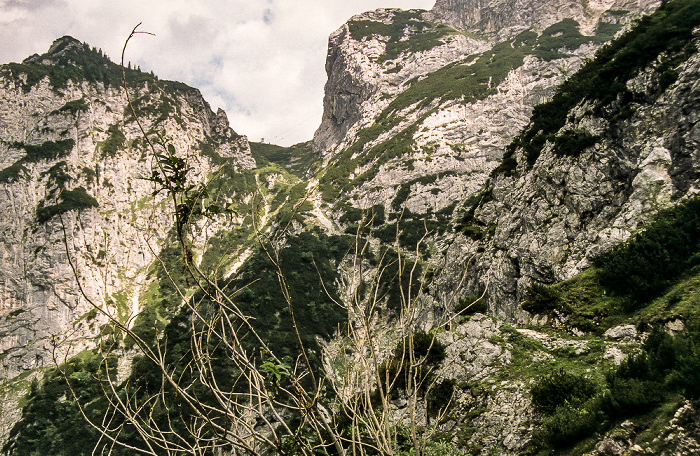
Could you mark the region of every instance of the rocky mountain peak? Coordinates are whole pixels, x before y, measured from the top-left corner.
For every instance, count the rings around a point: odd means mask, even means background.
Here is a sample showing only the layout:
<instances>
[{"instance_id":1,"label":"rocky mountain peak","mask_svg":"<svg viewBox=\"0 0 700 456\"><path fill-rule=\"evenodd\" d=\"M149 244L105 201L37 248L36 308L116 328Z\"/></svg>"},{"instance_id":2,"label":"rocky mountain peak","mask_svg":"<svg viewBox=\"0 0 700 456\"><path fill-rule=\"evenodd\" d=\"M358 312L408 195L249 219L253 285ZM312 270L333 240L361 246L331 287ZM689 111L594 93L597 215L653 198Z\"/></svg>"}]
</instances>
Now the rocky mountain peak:
<instances>
[{"instance_id":1,"label":"rocky mountain peak","mask_svg":"<svg viewBox=\"0 0 700 456\"><path fill-rule=\"evenodd\" d=\"M90 60L97 60L100 64L105 66L114 65L110 60L99 51L95 49L91 49L88 45L70 36L66 35L54 41L46 53L41 55L35 54L23 60L24 65L34 64L45 65L55 65L63 67L67 65L83 65Z\"/></svg>"},{"instance_id":2,"label":"rocky mountain peak","mask_svg":"<svg viewBox=\"0 0 700 456\"><path fill-rule=\"evenodd\" d=\"M78 40L68 35L62 37L55 40L50 47L46 55L51 55L51 56L64 54L66 50L70 49L74 49L78 50L82 49L86 46Z\"/></svg>"},{"instance_id":3,"label":"rocky mountain peak","mask_svg":"<svg viewBox=\"0 0 700 456\"><path fill-rule=\"evenodd\" d=\"M214 125L213 126L212 132L217 135L222 136L230 136L232 132L230 128L228 118L226 113L223 109L219 108L217 111Z\"/></svg>"}]
</instances>

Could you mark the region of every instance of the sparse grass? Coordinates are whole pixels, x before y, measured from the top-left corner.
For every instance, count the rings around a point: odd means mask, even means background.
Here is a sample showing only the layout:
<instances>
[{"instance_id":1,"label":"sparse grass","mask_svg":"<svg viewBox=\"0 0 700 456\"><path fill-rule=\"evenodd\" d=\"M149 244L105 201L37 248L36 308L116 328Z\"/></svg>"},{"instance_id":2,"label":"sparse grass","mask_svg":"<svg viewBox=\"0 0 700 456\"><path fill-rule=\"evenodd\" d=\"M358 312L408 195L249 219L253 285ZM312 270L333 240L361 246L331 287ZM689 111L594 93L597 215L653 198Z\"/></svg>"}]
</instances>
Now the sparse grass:
<instances>
[{"instance_id":1,"label":"sparse grass","mask_svg":"<svg viewBox=\"0 0 700 456\"><path fill-rule=\"evenodd\" d=\"M399 11L394 16L390 24L368 20L350 21L348 25L352 39L359 41L372 37L385 40L386 46L384 53L378 59L379 63L395 59L404 53L416 53L429 50L444 43L443 38L452 34L458 33L456 30L443 24L426 21L422 19L423 10Z\"/></svg>"}]
</instances>

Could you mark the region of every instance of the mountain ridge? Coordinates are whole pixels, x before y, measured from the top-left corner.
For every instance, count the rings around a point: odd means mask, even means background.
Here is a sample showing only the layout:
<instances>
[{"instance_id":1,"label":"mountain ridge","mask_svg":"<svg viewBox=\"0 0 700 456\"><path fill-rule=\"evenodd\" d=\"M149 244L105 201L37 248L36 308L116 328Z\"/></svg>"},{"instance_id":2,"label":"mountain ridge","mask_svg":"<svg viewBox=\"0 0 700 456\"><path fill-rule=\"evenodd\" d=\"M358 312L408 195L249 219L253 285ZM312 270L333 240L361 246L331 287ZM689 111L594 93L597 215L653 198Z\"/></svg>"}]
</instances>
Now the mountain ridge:
<instances>
[{"instance_id":1,"label":"mountain ridge","mask_svg":"<svg viewBox=\"0 0 700 456\"><path fill-rule=\"evenodd\" d=\"M259 143L252 147L229 127L224 111L213 113L197 91L135 72L134 105L152 132L161 129L168 143L194 161L193 181L207 183L205 203L221 199L209 224L197 225L193 254L200 266L223 272L225 284L241 288L232 295L269 333L283 340L280 350L293 354L292 330L278 323L285 309L273 293L275 274L254 246L269 239L279 248L304 323L324 330L323 336L303 335L315 344L311 356L333 383L341 361L354 363L363 352L349 353L330 327L345 324L337 303L355 298L390 249L406 252L405 260L421 283L377 284L384 301L374 318L386 327L376 342L386 363L406 343L395 335L397 288L403 288L415 305L412 324L443 346L445 359L433 367L455 408L434 426L440 441L429 440L430 450L462 455L571 453L595 455L637 453L690 454L698 440L698 412L673 382L681 371L671 371L669 382L628 376L632 365L659 348L643 339L677 350L679 370L694 352L692 322L696 269L691 260L679 289L666 290L640 314L628 312L625 298L603 289L588 261L596 253L624 243L639 227L648 226L658 210L697 194L697 83L699 70L696 1L680 0L637 25L636 33L653 48L659 28L667 31L654 54L649 52L629 74L612 65L639 46L630 33L607 47L600 47L635 16L611 14L598 39L579 24L548 12L534 27L491 34L489 26L514 18L511 0L500 18L472 21L487 37L443 24L450 8L480 8L480 1L438 1L433 11L378 10L354 17L330 37L324 120L312 143L281 149ZM28 390L31 407L2 411L4 435L19 418L3 450L7 455L34 451L39 441L48 452L89 451L88 431L73 439L51 429L58 423L86 426L77 413L38 422L42 410L63 410L60 372L49 369L43 385L25 380L44 372L35 355L48 353L53 328L41 327L41 319L61 312L65 328L76 322L68 342L73 352L87 349L66 364L82 380L100 353L89 348L106 328L71 286L59 247L63 223L91 295L142 335L169 334L166 346L177 354L188 318L180 314L167 322L181 300L166 280L169 269L177 274L174 285L189 293L165 203L153 197L146 145L124 105L123 90L97 71L95 81L55 77L45 70L35 82L18 66L0 69L0 126L4 168L0 173L6 214L23 205L20 228L3 219L3 249L26 262L5 263L0 331L17 339L3 338L1 362L9 376L22 371L15 383L5 382L6 398ZM29 288L32 308L6 299L16 265L31 272L16 281ZM352 244L370 237L363 279L352 276ZM37 118L12 123L13 103L20 99L38 110ZM576 76L606 87L596 97L573 98L566 94L585 86ZM78 210L56 196L80 188L90 197ZM52 45L58 59L84 44L64 36ZM151 232L163 264L143 252L148 244L138 241L138 232ZM622 395L636 387L665 391L648 402ZM120 346L120 379L127 378L132 355ZM685 335L671 343L649 333L651 327ZM399 418L409 407L401 396L392 400L392 412ZM457 73L464 86L445 85L444 76ZM653 412L651 422L634 414L634 407ZM137 373L153 374L136 358ZM49 212L40 211L56 206L65 223ZM630 3L596 2L601 9ZM652 9L657 2L645 2L636 12ZM421 426L432 425L428 407ZM31 56L24 70L41 63ZM548 391L561 402L542 400ZM657 431L669 438L651 441ZM597 60L586 61L599 48Z\"/></svg>"}]
</instances>

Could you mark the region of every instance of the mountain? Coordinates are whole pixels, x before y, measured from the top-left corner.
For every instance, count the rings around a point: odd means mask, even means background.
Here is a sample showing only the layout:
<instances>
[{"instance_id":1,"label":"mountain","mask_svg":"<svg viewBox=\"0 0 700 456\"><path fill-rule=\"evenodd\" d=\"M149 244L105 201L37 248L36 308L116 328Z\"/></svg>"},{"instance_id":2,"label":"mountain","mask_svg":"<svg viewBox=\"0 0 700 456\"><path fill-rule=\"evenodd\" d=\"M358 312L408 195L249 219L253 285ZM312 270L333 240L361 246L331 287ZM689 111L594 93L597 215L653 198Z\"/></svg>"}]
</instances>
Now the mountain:
<instances>
[{"instance_id":1,"label":"mountain","mask_svg":"<svg viewBox=\"0 0 700 456\"><path fill-rule=\"evenodd\" d=\"M149 453L148 441L176 452L282 454L341 454L359 448L378 454L514 455L519 454L694 454L700 443L698 289L699 227L697 133L700 5L697 1L517 1L438 0L431 11L382 9L355 16L330 36L323 120L312 141L287 148L249 142L230 128L224 112L213 113L196 89L127 68L124 90L120 68L96 50L70 37L59 38L44 55L0 67L0 197L3 254L0 311L4 454ZM231 409L233 394L250 389L259 395L241 415ZM84 419L105 423L102 435ZM109 437L129 446L110 446Z\"/></svg>"},{"instance_id":2,"label":"mountain","mask_svg":"<svg viewBox=\"0 0 700 456\"><path fill-rule=\"evenodd\" d=\"M0 222L3 257L0 276L2 291L0 329L0 376L5 379L49 366L92 346L105 320L86 299L126 318L139 311L139 303L122 290L136 290L148 282L148 270L163 242L173 223L170 215L159 209L164 196L153 194L151 153L129 108L121 82L121 68L99 52L68 36L56 40L45 55L28 57L23 63L0 66L0 155L2 159L0 207L5 215ZM204 179L219 160L229 160L241 169L255 167L246 138L231 131L224 112L214 113L198 91L180 83L158 80L152 75L135 70L127 70L131 99L145 130L157 130L181 151L201 151L191 161L193 179ZM81 280L86 297L81 297L74 274Z\"/></svg>"},{"instance_id":3,"label":"mountain","mask_svg":"<svg viewBox=\"0 0 700 456\"><path fill-rule=\"evenodd\" d=\"M694 159L694 107L695 80L698 69L690 25L683 26L684 17L644 21L616 45L608 47L560 87L552 100L536 108L527 127L509 147L501 166L493 174L478 203L468 210L477 217L467 223L489 231L490 245L475 272L483 285L494 275L500 278L490 286L494 313L514 320L517 304L529 283L554 283L570 278L590 266L595 255L628 238L654 216L659 209L692 197L696 192L698 165ZM669 36L667 26L677 20L676 35Z\"/></svg>"},{"instance_id":4,"label":"mountain","mask_svg":"<svg viewBox=\"0 0 700 456\"><path fill-rule=\"evenodd\" d=\"M656 2L641 2L627 10L587 12L575 16L586 21L585 27L572 18L561 18L559 8L542 8L539 16L547 26L540 29L526 25L502 29L500 35L455 28L450 25L452 12L473 11L475 7L471 2L460 2L461 7L451 11L439 1L433 11L409 11L381 10L354 17L331 36L326 69L328 73L322 122L314 137L314 148L323 161L322 171L318 172L319 187L340 218L343 210L336 198L356 208L365 208L383 200L385 213L397 213L404 204L410 212L423 215L451 209L450 204L479 189L500 161L505 147L527 123L533 106L550 98L559 84L616 33L645 11L650 11ZM506 9L501 12L515 23L520 20Z\"/></svg>"},{"instance_id":5,"label":"mountain","mask_svg":"<svg viewBox=\"0 0 700 456\"><path fill-rule=\"evenodd\" d=\"M154 211L161 199L152 197L153 186L149 181L153 164L128 106L120 83L121 69L96 51L68 36L55 41L46 55L29 57L21 64L9 64L2 67L2 170L3 198L2 242L5 260L2 265L3 313L12 316L2 319L3 377L14 376L26 369L54 363L52 356L65 357L63 353L52 354L51 339L69 329L91 306L79 297L62 240L65 229L79 275L91 283L102 283L104 288L88 285L88 296L103 303L117 290L143 284L145 268L153 261L153 255L139 239L153 235L155 243L172 226L168 216ZM153 76L132 70L128 74L134 106L142 117L144 130L156 129L180 150L197 150L211 140L210 157L199 155L193 163L194 179L203 179L218 158L231 158L242 168L255 167L246 139L230 130L224 112L213 113L198 91L182 84L156 80ZM78 341L74 341L72 350L79 350ZM126 312L134 311L129 303Z\"/></svg>"}]
</instances>

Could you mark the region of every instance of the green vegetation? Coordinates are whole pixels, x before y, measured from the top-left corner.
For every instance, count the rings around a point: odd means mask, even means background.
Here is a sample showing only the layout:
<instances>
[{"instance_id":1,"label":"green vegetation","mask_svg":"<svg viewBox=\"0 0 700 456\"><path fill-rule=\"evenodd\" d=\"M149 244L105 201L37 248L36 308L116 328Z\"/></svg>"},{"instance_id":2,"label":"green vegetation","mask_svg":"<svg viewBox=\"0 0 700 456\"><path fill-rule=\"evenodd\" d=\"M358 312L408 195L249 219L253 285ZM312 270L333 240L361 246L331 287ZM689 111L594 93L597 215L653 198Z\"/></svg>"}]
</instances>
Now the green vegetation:
<instances>
[{"instance_id":1,"label":"green vegetation","mask_svg":"<svg viewBox=\"0 0 700 456\"><path fill-rule=\"evenodd\" d=\"M5 64L0 68L0 72L11 77L20 83L25 93L29 91L43 79L48 78L51 87L58 92L65 88L68 82L79 83L83 81L91 83L101 83L106 86L116 87L122 84L122 72L120 66L112 62L102 52L70 37L65 36L55 41L50 52L39 56L35 55L26 59L22 64L14 63ZM139 70L126 69L127 81L134 86L143 82L155 82L156 78L151 74L143 73ZM25 83L20 79L20 75L25 75ZM52 64L42 64L46 60L50 60ZM79 104L72 107L78 108Z\"/></svg>"},{"instance_id":2,"label":"green vegetation","mask_svg":"<svg viewBox=\"0 0 700 456\"><path fill-rule=\"evenodd\" d=\"M695 198L660 212L646 228L632 236L627 242L601 254L594 258L593 263L600 269L598 274L601 284L618 295L627 296L635 303L643 302L664 292L672 284L685 274L700 265L700 198Z\"/></svg>"},{"instance_id":3,"label":"green vegetation","mask_svg":"<svg viewBox=\"0 0 700 456\"><path fill-rule=\"evenodd\" d=\"M417 130L418 122L409 126L392 137L374 146L367 151L362 151L368 143L377 139L380 134L398 125L402 119L396 118L383 120L358 132L358 140L334 159L333 166L328 167L319 179L326 201L335 202L334 199L330 199L335 193L328 189L327 186L337 185L346 192L374 178L380 166L392 159L400 157L404 154L412 151L415 145L413 137ZM371 163L372 165L369 170L351 180L348 177L358 168Z\"/></svg>"},{"instance_id":4,"label":"green vegetation","mask_svg":"<svg viewBox=\"0 0 700 456\"><path fill-rule=\"evenodd\" d=\"M658 329L649 336L638 354L629 357L616 369L608 372L602 385L598 385L589 378L559 370L538 379L531 389L533 403L543 415L541 426L534 434L533 439L536 448L557 447L568 447L597 430L606 430L612 423L635 417L662 407L668 403L675 404L679 393L692 400L700 397L700 329L696 324L683 334L673 337Z\"/></svg>"},{"instance_id":5,"label":"green vegetation","mask_svg":"<svg viewBox=\"0 0 700 456\"><path fill-rule=\"evenodd\" d=\"M538 379L531 390L533 402L542 414L541 424L533 436L534 450L547 455L547 449L568 447L596 432L601 432L626 419L648 422L676 405L681 397L694 399L700 396L700 357L700 326L696 323L700 301L700 266L695 259L700 248L697 243L700 217L700 200L694 198L659 213L648 226L633 235L628 241L593 258L596 266L567 281L551 286L532 283L526 292L523 309L537 313L557 312L565 316L569 325L600 336L609 327L632 323L642 330L655 328L639 351L631 355L615 370L596 369L593 377L580 376L580 369L571 371L571 363L575 358L566 359L563 353L558 354L553 370ZM663 325L677 318L686 323L686 330L674 337L662 331ZM517 372L527 371L534 377L539 365L518 366L519 361L508 369ZM659 444L650 441L652 449ZM514 346L513 360L517 351Z\"/></svg>"},{"instance_id":6,"label":"green vegetation","mask_svg":"<svg viewBox=\"0 0 700 456\"><path fill-rule=\"evenodd\" d=\"M44 201L39 203L36 212L36 218L38 223L44 223L60 213L89 208L94 207L99 207L97 200L88 194L83 187L78 187L72 190L67 190L63 189L58 196L58 203L46 206Z\"/></svg>"},{"instance_id":7,"label":"green vegetation","mask_svg":"<svg viewBox=\"0 0 700 456\"><path fill-rule=\"evenodd\" d=\"M16 146L24 148L26 152L26 156L22 160L23 162L30 163L34 163L43 160L53 160L66 157L75 145L75 141L72 139L67 139L65 140L60 140L55 142L51 141L46 141L40 145L18 144Z\"/></svg>"},{"instance_id":8,"label":"green vegetation","mask_svg":"<svg viewBox=\"0 0 700 456\"><path fill-rule=\"evenodd\" d=\"M287 147L283 147L265 143L250 142L251 152L259 167L263 166L269 163L273 163L283 167L292 174L298 177L303 178L314 163L316 158L312 148L312 142L310 141Z\"/></svg>"},{"instance_id":9,"label":"green vegetation","mask_svg":"<svg viewBox=\"0 0 700 456\"><path fill-rule=\"evenodd\" d=\"M328 236L318 231L301 233L287 238L287 245L280 253L279 258L281 270L285 271L296 319L302 340L309 351L313 363L318 366L320 349L317 337L328 338L348 316L334 301L340 299L334 285L339 276L334 263L341 260L353 245L354 239L349 236ZM240 289L237 295L237 302L243 313L254 319L257 332L276 349L278 357L290 356L295 359L298 347L285 301L282 296L275 272L268 258L259 251L248 260L236 279L226 286L229 291Z\"/></svg>"},{"instance_id":10,"label":"green vegetation","mask_svg":"<svg viewBox=\"0 0 700 456\"><path fill-rule=\"evenodd\" d=\"M89 418L98 424L108 409L108 392L103 391L106 366L100 362L103 353L85 352L48 373L41 385L35 382L28 397L28 406L24 408L22 418L13 429L3 452L15 455L51 454L76 456L92 454L95 444L100 441L98 432L86 423L77 407L73 392ZM318 337L328 338L345 320L347 314L332 301L339 298L333 285L338 277L334 265L352 246L353 238L305 232L297 236L289 236L286 247L279 252L283 271L290 271L288 279L296 320L314 366L320 366ZM157 290L150 297L133 327L135 333L149 343L159 344L169 370L204 403L216 404L216 398L197 381L197 373L192 370L192 330L199 331L187 306L180 308L181 298L175 286L188 290L192 284L183 267L182 250L172 247L164 250L152 273ZM234 280L220 283L234 298L238 307L252 318L257 330L290 366L298 350L287 307L281 293L274 270L266 256L258 250ZM163 385L157 367L147 357L136 357L133 362L128 393L133 400L141 400L160 390ZM163 394L170 395L168 404L184 415L168 414L164 407L156 407L150 418L159 426L166 425L186 438L188 405L173 393L166 384ZM218 359L213 368L218 385L224 392L237 390L245 386L231 383L236 375L219 342L212 339L211 354ZM135 429L118 414L111 418L111 425L122 426L121 440L137 448L144 447ZM240 341L257 354L257 342L242 332ZM119 343L120 335L108 326L103 333L111 343ZM204 309L210 305L202 291L191 297ZM118 446L109 449L114 455L133 454L131 450ZM116 359L108 358L112 375ZM211 429L205 428L200 436L211 436ZM127 337L123 344L128 347L134 342ZM119 388L117 394L123 398L127 391ZM284 382L285 377L281 375L276 382ZM122 295L114 297L118 301L126 298Z\"/></svg>"},{"instance_id":11,"label":"green vegetation","mask_svg":"<svg viewBox=\"0 0 700 456\"><path fill-rule=\"evenodd\" d=\"M87 111L88 107L89 107L84 97L79 99L70 101L68 102L60 108L52 112L52 114L65 113L69 113L73 115L80 111Z\"/></svg>"},{"instance_id":12,"label":"green vegetation","mask_svg":"<svg viewBox=\"0 0 700 456\"><path fill-rule=\"evenodd\" d=\"M10 431L8 440L2 448L2 453L23 456L46 454L61 456L89 455L99 437L98 432L89 426L76 407L76 403L68 385L77 393L82 403L88 396L95 399L85 407L86 416L99 422L107 407L107 399L103 393L99 376L105 374L107 368L101 363L102 357L91 351L85 351L63 364L47 371L41 384L37 380L32 381L26 404L22 412L22 418ZM113 363L110 369L113 373Z\"/></svg>"},{"instance_id":13,"label":"green vegetation","mask_svg":"<svg viewBox=\"0 0 700 456\"><path fill-rule=\"evenodd\" d=\"M119 128L117 124L111 124L108 128L107 132L109 136L101 145L102 157L116 157L118 151L123 149L125 145L126 139L124 134Z\"/></svg>"},{"instance_id":14,"label":"green vegetation","mask_svg":"<svg viewBox=\"0 0 700 456\"><path fill-rule=\"evenodd\" d=\"M30 145L22 143L14 143L10 146L17 149L25 149L26 155L8 167L0 171L0 183L13 183L20 179L22 175L28 172L25 164L38 162L42 160L53 160L66 157L75 145L75 141L70 139L55 141L47 141L39 145Z\"/></svg>"},{"instance_id":15,"label":"green vegetation","mask_svg":"<svg viewBox=\"0 0 700 456\"><path fill-rule=\"evenodd\" d=\"M8 167L0 171L0 183L4 184L7 183L13 183L19 180L22 176L28 172L28 171L21 160L14 163Z\"/></svg>"},{"instance_id":16,"label":"green vegetation","mask_svg":"<svg viewBox=\"0 0 700 456\"><path fill-rule=\"evenodd\" d=\"M594 37L586 37L580 34L578 23L570 19L566 19L549 27L539 37L532 31L522 32L510 41L502 42L483 54L471 56L461 62L450 64L423 78L411 83L410 87L395 98L381 115L380 119L401 111L418 103L419 108L427 106L434 100L462 100L465 104L481 100L494 93L510 71L521 66L526 55L534 55L545 60L566 57L558 50L563 49L575 50L583 44L590 41L605 42L613 37L608 34L598 34Z\"/></svg>"},{"instance_id":17,"label":"green vegetation","mask_svg":"<svg viewBox=\"0 0 700 456\"><path fill-rule=\"evenodd\" d=\"M532 400L533 404L538 411L551 414L554 413L561 404L568 403L572 405L579 405L589 399L595 394L597 389L595 384L589 379L581 375L569 373L560 368L539 378L537 382L532 386L531 390Z\"/></svg>"},{"instance_id":18,"label":"green vegetation","mask_svg":"<svg viewBox=\"0 0 700 456\"><path fill-rule=\"evenodd\" d=\"M50 169L46 171L41 173L42 178L48 175L48 185L49 187L53 186L55 188L64 188L66 183L70 182L73 178L66 173L67 164L65 161L61 161L53 165ZM55 193L51 192L53 194Z\"/></svg>"},{"instance_id":19,"label":"green vegetation","mask_svg":"<svg viewBox=\"0 0 700 456\"><path fill-rule=\"evenodd\" d=\"M38 204L36 211L36 218L38 223L44 223L59 213L93 207L98 207L98 202L81 186L71 190L66 189L66 185L73 179L66 171L67 165L65 161L59 161L46 171L42 173L40 177L47 177L47 197ZM76 143L71 139L54 142L48 141L38 145L16 144L13 146L25 149L26 155L11 166L0 172L0 182L9 183L17 181L22 173L26 173L27 169L23 164L37 162L43 160L54 160L66 157ZM55 199L53 204L47 204L47 200Z\"/></svg>"},{"instance_id":20,"label":"green vegetation","mask_svg":"<svg viewBox=\"0 0 700 456\"><path fill-rule=\"evenodd\" d=\"M505 78L509 71L522 65L525 55L532 51L532 47L520 42L517 38L510 42L499 43L491 50L481 54L473 63L471 57L464 61L448 65L412 83L408 89L398 95L380 115L380 119L390 116L416 104L420 108L426 107L435 100L461 100L465 103L481 100L496 92L496 88Z\"/></svg>"},{"instance_id":21,"label":"green vegetation","mask_svg":"<svg viewBox=\"0 0 700 456\"><path fill-rule=\"evenodd\" d=\"M488 304L486 300L476 296L465 296L467 297L460 298L454 306L454 313L460 316L460 322L467 319L471 316L477 313L482 313L486 314L488 310Z\"/></svg>"},{"instance_id":22,"label":"green vegetation","mask_svg":"<svg viewBox=\"0 0 700 456\"><path fill-rule=\"evenodd\" d=\"M567 316L569 324L582 330L601 334L605 329L631 320L642 327L677 319L690 320L697 317L700 297L700 245L697 241L700 235L700 199L693 198L668 209L660 211L646 227L633 235L628 241L600 254L593 258L594 267L569 280L550 286L533 283L528 288L522 305L525 310L536 313L562 312Z\"/></svg>"},{"instance_id":23,"label":"green vegetation","mask_svg":"<svg viewBox=\"0 0 700 456\"><path fill-rule=\"evenodd\" d=\"M417 330L411 337L399 341L393 352L393 356L382 364L379 369L378 375L381 382L388 385L394 382L394 394L409 387L425 390L429 385L432 378L432 372L437 365L444 360L446 355L445 346L436 338L435 334ZM418 386L411 383L417 379L421 382ZM448 388L448 397L452 395L452 390ZM419 363L418 369L413 369L415 363ZM444 391L439 391L438 395L447 393Z\"/></svg>"},{"instance_id":24,"label":"green vegetation","mask_svg":"<svg viewBox=\"0 0 700 456\"><path fill-rule=\"evenodd\" d=\"M575 49L585 42L593 40L607 41L611 36L600 29L595 37L586 37L580 34L577 22L570 20L565 20L550 27L539 37L532 31L523 32L511 40L497 44L489 51L446 66L424 77L410 82L410 87L396 96L379 116L375 124L360 131L354 144L340 154L321 178L321 182L327 202L334 200L339 194L329 187L335 184L346 191L375 177L378 166L412 149L412 136L420 121L368 151L364 151L366 145L400 124L402 119L396 116L413 105L422 110L436 100L459 100L468 103L483 99L494 93L510 71L521 66L527 54L549 59L561 57L559 49ZM356 25L351 30L355 39L373 35L391 36L390 31L384 30L385 24L371 22ZM562 152L575 153L573 147L581 147L591 141L589 137L564 135L560 139ZM498 168L498 172L511 172L517 164L511 153L505 155L503 164ZM359 167L373 162L377 160L369 170L351 181L348 177Z\"/></svg>"},{"instance_id":25,"label":"green vegetation","mask_svg":"<svg viewBox=\"0 0 700 456\"><path fill-rule=\"evenodd\" d=\"M584 130L568 130L556 136L554 140L554 144L553 153L559 155L577 156L586 149L593 146L601 140L600 136L594 136Z\"/></svg>"},{"instance_id":26,"label":"green vegetation","mask_svg":"<svg viewBox=\"0 0 700 456\"><path fill-rule=\"evenodd\" d=\"M397 235L400 247L414 253L421 239L427 237L442 234L444 231L444 226L427 216L412 216L393 223L386 224L372 231L375 237L388 244L395 244ZM420 252L424 254L427 253L427 244L424 240L420 247Z\"/></svg>"},{"instance_id":27,"label":"green vegetation","mask_svg":"<svg viewBox=\"0 0 700 456\"><path fill-rule=\"evenodd\" d=\"M133 100L131 104L134 110L133 113L130 106L124 107L124 113L125 121L130 121L134 120L134 111L139 118L155 117L153 126L170 118L175 119L181 126L185 126L181 116L179 104L166 92L162 91L156 96L150 93L147 93Z\"/></svg>"},{"instance_id":28,"label":"green vegetation","mask_svg":"<svg viewBox=\"0 0 700 456\"><path fill-rule=\"evenodd\" d=\"M400 124L402 120L397 114L413 106L423 109L435 101L460 100L465 103L481 100L495 93L510 71L521 66L526 55L535 55L544 59L562 58L561 49L575 49L586 42L593 41L602 42L611 39L611 28L599 29L595 37L586 37L580 34L577 22L567 19L548 27L539 37L532 31L523 32L511 40L497 44L489 51L446 66L422 78L418 78L410 82L410 87L396 96L379 116L375 124L360 131L354 144L340 154L321 178L321 187L326 201L334 201L339 195L338 188L347 191L370 180L375 176L380 165L411 150L413 145L412 136L421 120L388 140L365 151L365 146ZM408 12L406 16L391 25L369 21L358 21L350 24L353 38L359 40L368 36L402 36L405 25L417 20L416 13ZM561 151L571 154L590 141L590 137L563 135L560 139ZM511 153L506 154L498 172L512 172L517 164ZM373 167L351 181L348 177L357 169L371 162ZM478 238L482 235L482 231L473 229L471 235ZM409 39L400 43L410 43Z\"/></svg>"},{"instance_id":29,"label":"green vegetation","mask_svg":"<svg viewBox=\"0 0 700 456\"><path fill-rule=\"evenodd\" d=\"M486 227L478 223L475 218L475 213L478 207L491 201L493 197L491 192L487 187L470 195L465 202L464 207L468 209L459 217L454 229L461 232L466 236L475 241L483 240L487 234Z\"/></svg>"}]
</instances>

